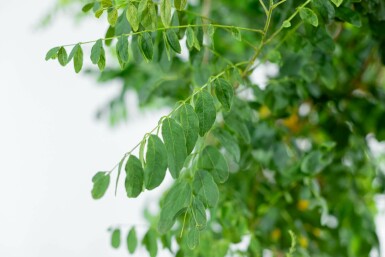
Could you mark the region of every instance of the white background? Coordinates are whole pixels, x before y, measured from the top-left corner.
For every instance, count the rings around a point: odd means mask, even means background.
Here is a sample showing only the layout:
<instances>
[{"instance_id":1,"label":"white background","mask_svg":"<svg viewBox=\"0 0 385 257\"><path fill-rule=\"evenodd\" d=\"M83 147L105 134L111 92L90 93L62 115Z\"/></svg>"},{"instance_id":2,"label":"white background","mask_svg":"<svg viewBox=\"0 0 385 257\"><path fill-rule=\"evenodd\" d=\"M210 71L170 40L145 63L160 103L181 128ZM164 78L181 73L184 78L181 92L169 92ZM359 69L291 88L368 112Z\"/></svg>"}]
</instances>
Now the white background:
<instances>
[{"instance_id":1,"label":"white background","mask_svg":"<svg viewBox=\"0 0 385 257\"><path fill-rule=\"evenodd\" d=\"M46 30L36 31L33 27L51 5L52 1L0 1L0 173L0 257L42 257L127 256L126 249L114 250L109 246L109 235L106 230L112 224L144 224L142 213L143 208L157 198L161 189L145 194L137 200L130 200L124 197L124 191L118 191L118 197L114 197L111 189L103 200L95 201L90 197L91 178L95 172L102 169L108 170L117 162L122 154L133 147L143 135L157 124L157 120L169 111L165 110L140 115L136 109L134 99L131 110L134 114L129 124L112 129L104 122L96 122L94 118L95 110L119 89L117 84L98 88L93 78L75 74L71 65L63 69L55 62L45 62L44 57L47 50L56 45L98 38L102 36L100 31L105 29L105 24L94 19L76 25L69 16L60 15L54 18L54 24ZM85 48L85 60L89 53ZM380 227L385 227L383 220Z\"/></svg>"}]
</instances>

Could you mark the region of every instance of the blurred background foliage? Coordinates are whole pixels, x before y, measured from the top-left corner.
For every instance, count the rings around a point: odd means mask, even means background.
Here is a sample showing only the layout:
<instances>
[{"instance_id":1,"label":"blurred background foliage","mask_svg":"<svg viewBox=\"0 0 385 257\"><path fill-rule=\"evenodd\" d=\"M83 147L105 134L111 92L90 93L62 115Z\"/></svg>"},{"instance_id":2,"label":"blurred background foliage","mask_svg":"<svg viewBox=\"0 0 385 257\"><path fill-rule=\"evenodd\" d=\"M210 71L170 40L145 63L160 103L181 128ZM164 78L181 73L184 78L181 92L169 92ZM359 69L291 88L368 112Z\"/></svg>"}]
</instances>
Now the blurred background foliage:
<instances>
[{"instance_id":1,"label":"blurred background foliage","mask_svg":"<svg viewBox=\"0 0 385 257\"><path fill-rule=\"evenodd\" d=\"M374 217L376 210L374 196L385 191L384 167L368 146L371 140L385 141L385 2L381 0L312 0L308 6L317 14L318 27L305 23L297 15L286 29L280 26L304 1L288 0L273 12L268 36L283 28L262 50L255 65L274 64L279 71L267 80L266 85L257 85L251 76L241 77L236 69L228 74L236 90L237 97L230 112L224 114L206 140L221 149L229 163L231 174L227 183L219 185L220 203L211 213L210 229L201 232L201 245L194 250L188 249L179 236L180 227L166 236L160 236L152 228L143 242L153 257L155 245L148 238L157 238L177 256L249 256L262 256L263 249L269 249L273 256L285 256L293 240L288 231L292 230L296 238L296 250L293 256L334 257L367 257L371 251L378 248ZM207 41L201 52L193 49L186 54L173 55L170 62L166 57L160 34L155 36L155 62L145 63L140 56L135 56L122 70L119 66L114 47L110 49L107 68L101 73L90 66L86 72L107 88L113 81L120 81L120 92L96 113L98 117L106 119L113 127L127 120L127 93L136 92L141 108L157 108L161 106L170 106L190 96L193 89L206 83L209 77L225 69L230 64L250 59L261 39L260 35L242 30L240 42L230 31L216 30L213 42ZM206 22L261 29L265 23L265 14L259 0L230 1L190 0L186 10L178 12L178 24ZM52 19L56 12L63 11L77 18L87 16L79 10L89 1L67 0L58 3L44 20L44 24ZM120 35L131 31L130 25L121 14L115 27L107 25L101 36ZM247 236L250 240L246 250L234 250L228 246L241 242ZM179 242L180 248L175 250L169 243L172 236ZM178 36L182 39L185 31L180 28ZM155 223L156 218L149 216L149 220Z\"/></svg>"}]
</instances>

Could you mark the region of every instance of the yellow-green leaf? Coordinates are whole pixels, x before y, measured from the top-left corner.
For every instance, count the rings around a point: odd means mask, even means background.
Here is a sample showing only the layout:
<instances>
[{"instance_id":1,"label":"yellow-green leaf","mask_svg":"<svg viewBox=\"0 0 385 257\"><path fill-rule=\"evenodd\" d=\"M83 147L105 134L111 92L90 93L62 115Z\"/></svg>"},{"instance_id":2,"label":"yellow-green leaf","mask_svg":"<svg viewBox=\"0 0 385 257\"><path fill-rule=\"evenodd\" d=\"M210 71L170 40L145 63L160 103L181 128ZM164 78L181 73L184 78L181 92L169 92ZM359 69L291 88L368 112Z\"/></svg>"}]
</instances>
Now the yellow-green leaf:
<instances>
[{"instance_id":1,"label":"yellow-green leaf","mask_svg":"<svg viewBox=\"0 0 385 257\"><path fill-rule=\"evenodd\" d=\"M161 0L160 3L160 14L162 22L164 26L164 27L168 27L170 25L171 19L171 0Z\"/></svg>"},{"instance_id":2,"label":"yellow-green leaf","mask_svg":"<svg viewBox=\"0 0 385 257\"><path fill-rule=\"evenodd\" d=\"M233 99L234 93L234 91L232 85L227 81L223 79L219 78L220 79L215 80L215 92L218 99L225 111L230 111Z\"/></svg>"},{"instance_id":3,"label":"yellow-green leaf","mask_svg":"<svg viewBox=\"0 0 385 257\"><path fill-rule=\"evenodd\" d=\"M131 26L133 31L137 31L139 27L138 11L135 5L131 3L130 2L126 11L126 17Z\"/></svg>"}]
</instances>

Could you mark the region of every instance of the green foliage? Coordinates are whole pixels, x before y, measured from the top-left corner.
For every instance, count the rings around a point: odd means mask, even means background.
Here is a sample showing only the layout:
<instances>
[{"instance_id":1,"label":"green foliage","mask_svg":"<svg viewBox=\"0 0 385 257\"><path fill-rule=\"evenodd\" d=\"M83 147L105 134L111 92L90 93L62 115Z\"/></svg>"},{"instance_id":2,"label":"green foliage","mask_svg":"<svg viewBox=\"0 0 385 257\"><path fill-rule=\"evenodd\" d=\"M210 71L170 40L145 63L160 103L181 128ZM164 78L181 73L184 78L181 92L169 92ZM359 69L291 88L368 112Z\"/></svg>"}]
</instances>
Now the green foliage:
<instances>
[{"instance_id":1,"label":"green foliage","mask_svg":"<svg viewBox=\"0 0 385 257\"><path fill-rule=\"evenodd\" d=\"M383 64L385 57L385 36L381 32L385 24L385 5L382 1L294 0L199 1L194 5L186 0L161 0L119 1L103 0L84 5L82 12L92 12L98 18L105 17L109 25L104 38L93 41L74 44L68 57L65 46L53 47L46 55L45 60L57 59L63 67L73 59L75 71L79 73L83 66L83 50L101 71L97 81L105 84L113 80L123 81L120 93L98 112L100 117L107 117L113 125L127 119L125 97L128 92L136 91L140 107L158 108L161 104L174 107L134 148L127 152L116 166L108 172L98 172L93 178L92 198L99 199L104 195L109 185L111 175L117 167L116 188L123 166L126 172L125 185L128 197L136 197L143 192L154 189L161 185L168 169L175 182L160 200L160 212L154 216L147 215L149 226L144 236L139 239L134 226L127 231L127 250L134 254L140 241L151 257L158 255L158 242L176 256L261 256L266 248L275 256L354 257L367 256L378 244L374 223L374 194L384 191L385 176L371 154L367 138L385 139L385 71ZM255 69L268 62L272 63L278 71L259 86L250 75ZM120 247L120 227L112 232L111 243L113 247ZM234 251L232 247L246 237L250 238L247 249ZM106 65L106 51L111 51L119 65ZM139 158L131 154L139 146ZM189 55L181 54L185 48ZM88 43L94 44L86 49Z\"/></svg>"},{"instance_id":2,"label":"green foliage","mask_svg":"<svg viewBox=\"0 0 385 257\"><path fill-rule=\"evenodd\" d=\"M110 176L108 173L104 172L98 172L92 177L93 187L91 193L93 198L95 199L99 199L104 196L105 193L108 188L110 181Z\"/></svg>"}]
</instances>

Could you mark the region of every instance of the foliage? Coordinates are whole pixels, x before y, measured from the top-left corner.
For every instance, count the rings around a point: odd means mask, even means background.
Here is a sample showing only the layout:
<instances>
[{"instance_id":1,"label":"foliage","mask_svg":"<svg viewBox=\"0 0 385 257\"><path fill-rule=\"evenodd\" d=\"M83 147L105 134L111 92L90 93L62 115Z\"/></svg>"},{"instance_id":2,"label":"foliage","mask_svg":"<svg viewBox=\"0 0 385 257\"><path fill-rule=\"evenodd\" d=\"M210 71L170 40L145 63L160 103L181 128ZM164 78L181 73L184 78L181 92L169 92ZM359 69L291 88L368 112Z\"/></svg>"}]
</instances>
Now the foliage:
<instances>
[{"instance_id":1,"label":"foliage","mask_svg":"<svg viewBox=\"0 0 385 257\"><path fill-rule=\"evenodd\" d=\"M99 114L108 116L112 125L126 119L125 95L130 91L137 92L140 105L149 107L159 103L175 106L169 115L162 117L158 124L110 171L97 173L93 179L92 196L97 199L103 196L109 185L111 173L117 168L117 182L124 166L126 172L125 185L128 197L136 197L145 191L154 189L162 183L167 167L175 182L160 200L160 213L153 217L142 241L150 256L157 256L159 243L177 256L261 256L266 248L275 256L351 257L368 255L378 244L373 217L375 213L374 194L384 191L384 173L373 159L366 139L370 134L380 140L385 140L385 73L382 64L385 60L385 35L381 31L385 24L385 2L378 0L292 0L198 1L176 0L103 0L87 3L81 10L92 13L98 18L105 16L109 25L104 38L55 48L48 51L46 59L57 59L62 66L73 60L75 72L83 68L83 46L92 44L90 59L101 71L98 80L104 84L119 78L123 83L121 93ZM266 85L256 85L250 75L258 66L273 62L279 72L268 80ZM130 253L136 252L138 240L134 226L127 233L127 246ZM111 233L111 245L116 248L120 246L121 228L117 227ZM249 237L248 248L235 250L232 246ZM116 57L118 65L105 65L109 56ZM132 153L138 146L140 154L136 158ZM180 54L187 48L188 54Z\"/></svg>"}]
</instances>

